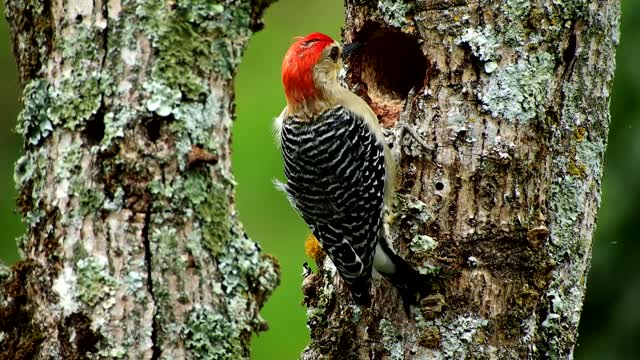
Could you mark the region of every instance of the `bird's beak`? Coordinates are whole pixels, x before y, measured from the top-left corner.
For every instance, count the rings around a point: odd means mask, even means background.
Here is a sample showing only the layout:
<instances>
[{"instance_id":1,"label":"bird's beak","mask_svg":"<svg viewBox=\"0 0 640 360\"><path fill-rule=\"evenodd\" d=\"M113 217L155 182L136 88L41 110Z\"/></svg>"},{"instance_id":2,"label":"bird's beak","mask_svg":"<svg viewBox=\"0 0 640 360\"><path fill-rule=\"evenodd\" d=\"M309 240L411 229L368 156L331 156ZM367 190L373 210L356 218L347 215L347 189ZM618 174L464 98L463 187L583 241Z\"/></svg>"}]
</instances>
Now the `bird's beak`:
<instances>
[{"instance_id":1,"label":"bird's beak","mask_svg":"<svg viewBox=\"0 0 640 360\"><path fill-rule=\"evenodd\" d=\"M342 50L342 55L341 53L342 60L346 60L358 50L362 47L363 44L359 42L356 42L352 43L343 45Z\"/></svg>"}]
</instances>

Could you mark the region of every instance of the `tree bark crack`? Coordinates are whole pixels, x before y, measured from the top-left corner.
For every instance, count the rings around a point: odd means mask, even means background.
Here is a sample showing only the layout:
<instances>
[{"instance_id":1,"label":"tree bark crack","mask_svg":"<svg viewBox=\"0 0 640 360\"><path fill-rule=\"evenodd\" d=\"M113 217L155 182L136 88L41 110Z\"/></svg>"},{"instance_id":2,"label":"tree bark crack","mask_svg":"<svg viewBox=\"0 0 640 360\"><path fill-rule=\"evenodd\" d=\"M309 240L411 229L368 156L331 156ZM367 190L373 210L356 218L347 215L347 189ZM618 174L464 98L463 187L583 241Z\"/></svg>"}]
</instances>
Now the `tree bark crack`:
<instances>
[{"instance_id":1,"label":"tree bark crack","mask_svg":"<svg viewBox=\"0 0 640 360\"><path fill-rule=\"evenodd\" d=\"M100 61L100 71L105 71L105 66L108 53L109 24L108 1L104 0L101 4L101 14L104 20L104 28L101 35L103 44L102 45L104 52ZM101 97L102 99L102 104L104 104L104 93ZM94 7L96 5L94 0Z\"/></svg>"},{"instance_id":2,"label":"tree bark crack","mask_svg":"<svg viewBox=\"0 0 640 360\"><path fill-rule=\"evenodd\" d=\"M154 292L153 281L153 270L152 255L149 232L151 217L151 204L148 204L146 212L142 232L145 254L145 259L147 274L147 279L146 286L152 300L152 304L154 307L154 311L152 317L152 331L151 335L152 349L152 360L156 360L160 358L161 354L161 350L157 341L158 337L158 323L156 317L158 310L158 306Z\"/></svg>"},{"instance_id":3,"label":"tree bark crack","mask_svg":"<svg viewBox=\"0 0 640 360\"><path fill-rule=\"evenodd\" d=\"M488 134L488 123L487 119L483 119L482 123L483 121L481 136L481 146L480 151L478 157L478 165L476 169L483 169L485 157L485 146ZM478 170L476 170L473 176L473 194L475 198L481 199L483 195L481 187L481 178ZM474 218L477 224L481 219L481 212L483 205L483 201L476 201L475 204L474 214Z\"/></svg>"},{"instance_id":4,"label":"tree bark crack","mask_svg":"<svg viewBox=\"0 0 640 360\"><path fill-rule=\"evenodd\" d=\"M464 0L454 0L452 1L448 0L427 0L418 5L418 10L425 11L432 11L436 10L439 11L452 9L458 7L462 7L478 3L478 1Z\"/></svg>"}]
</instances>

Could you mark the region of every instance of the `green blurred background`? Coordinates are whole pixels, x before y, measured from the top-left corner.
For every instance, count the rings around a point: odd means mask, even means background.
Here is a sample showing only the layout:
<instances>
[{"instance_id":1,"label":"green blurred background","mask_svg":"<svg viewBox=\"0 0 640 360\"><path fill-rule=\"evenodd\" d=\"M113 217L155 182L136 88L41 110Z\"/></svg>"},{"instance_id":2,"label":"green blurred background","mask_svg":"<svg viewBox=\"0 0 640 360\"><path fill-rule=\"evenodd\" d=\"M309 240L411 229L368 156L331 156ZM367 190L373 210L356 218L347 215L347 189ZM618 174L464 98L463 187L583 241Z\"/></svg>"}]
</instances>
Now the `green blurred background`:
<instances>
[{"instance_id":1,"label":"green blurred background","mask_svg":"<svg viewBox=\"0 0 640 360\"><path fill-rule=\"evenodd\" d=\"M294 37L318 30L338 39L343 16L342 0L280 0L267 10L265 18L266 28L252 38L237 77L237 120L234 126L234 172L238 183L237 196L241 218L249 235L260 242L264 250L277 256L282 266L282 282L261 313L269 322L271 330L254 337L252 359L297 359L308 339L308 332L305 325L305 308L301 306L300 275L305 257L302 245L308 230L293 212L284 198L272 185L273 177L282 177L281 160L273 142L271 122L285 105L280 82L280 61ZM602 203L594 246L592 265L575 359L640 359L640 245L638 233L640 229L640 160L640 128L636 120L640 115L640 66L640 47L632 45L640 36L640 3L636 0L623 0L622 36L617 55L617 66L611 110L612 117L604 176ZM21 140L13 130L20 105L15 62L11 55L7 23L3 20L0 24L0 78L4 79L0 92L0 188L0 229L4 229L0 241L0 259L12 265L18 259L15 240L23 231L19 216L13 211L16 194L13 183L13 165L21 151Z\"/></svg>"}]
</instances>

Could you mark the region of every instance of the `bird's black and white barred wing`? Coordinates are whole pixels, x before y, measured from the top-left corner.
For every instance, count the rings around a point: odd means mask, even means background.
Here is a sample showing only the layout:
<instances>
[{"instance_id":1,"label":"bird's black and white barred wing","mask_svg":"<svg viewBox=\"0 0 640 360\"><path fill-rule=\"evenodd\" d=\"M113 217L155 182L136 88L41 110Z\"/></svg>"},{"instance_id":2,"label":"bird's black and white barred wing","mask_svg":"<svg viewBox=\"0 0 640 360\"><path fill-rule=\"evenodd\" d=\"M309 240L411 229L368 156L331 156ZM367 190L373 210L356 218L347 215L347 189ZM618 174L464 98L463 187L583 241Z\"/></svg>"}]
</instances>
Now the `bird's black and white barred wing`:
<instances>
[{"instance_id":1,"label":"bird's black and white barred wing","mask_svg":"<svg viewBox=\"0 0 640 360\"><path fill-rule=\"evenodd\" d=\"M288 195L293 205L311 229L337 268L341 276L349 286L355 300L360 303L367 303L369 295L369 282L375 248L383 228L383 220L385 165L383 145L377 142L375 135L363 120L341 106L322 113L313 123L299 121L294 118L283 119L281 131L281 142L287 183L282 186Z\"/></svg>"}]
</instances>

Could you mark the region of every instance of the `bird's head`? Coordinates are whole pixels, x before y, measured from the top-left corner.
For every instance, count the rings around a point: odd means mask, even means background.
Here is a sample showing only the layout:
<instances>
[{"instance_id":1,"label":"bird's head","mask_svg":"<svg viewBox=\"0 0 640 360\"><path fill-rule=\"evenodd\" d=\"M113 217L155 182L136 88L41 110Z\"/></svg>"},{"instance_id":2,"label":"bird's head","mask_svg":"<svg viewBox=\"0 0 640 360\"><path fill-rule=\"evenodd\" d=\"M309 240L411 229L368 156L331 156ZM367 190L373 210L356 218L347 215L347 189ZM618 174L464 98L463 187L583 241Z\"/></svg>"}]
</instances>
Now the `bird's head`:
<instances>
[{"instance_id":1,"label":"bird's head","mask_svg":"<svg viewBox=\"0 0 640 360\"><path fill-rule=\"evenodd\" d=\"M344 54L341 45L328 36L317 32L297 39L291 46L285 55L282 66L282 79L289 109L295 113L301 111L320 111L323 103L330 103L333 90L340 87L337 79L338 73L342 65L342 58L346 52L356 46L346 45Z\"/></svg>"}]
</instances>

